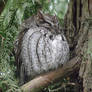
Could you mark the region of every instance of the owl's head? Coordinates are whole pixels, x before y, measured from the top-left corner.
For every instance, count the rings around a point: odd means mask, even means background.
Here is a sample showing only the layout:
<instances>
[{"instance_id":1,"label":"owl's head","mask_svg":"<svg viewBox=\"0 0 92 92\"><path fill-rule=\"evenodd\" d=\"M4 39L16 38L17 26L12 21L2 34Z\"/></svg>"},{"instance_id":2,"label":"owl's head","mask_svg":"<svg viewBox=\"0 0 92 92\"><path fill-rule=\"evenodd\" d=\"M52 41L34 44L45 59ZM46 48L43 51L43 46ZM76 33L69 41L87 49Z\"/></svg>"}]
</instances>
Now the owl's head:
<instances>
[{"instance_id":1,"label":"owl's head","mask_svg":"<svg viewBox=\"0 0 92 92\"><path fill-rule=\"evenodd\" d=\"M38 18L45 22L46 22L52 26L59 26L59 22L57 16L55 15L53 16L49 14L45 14L41 11L38 11L38 15L37 13Z\"/></svg>"}]
</instances>

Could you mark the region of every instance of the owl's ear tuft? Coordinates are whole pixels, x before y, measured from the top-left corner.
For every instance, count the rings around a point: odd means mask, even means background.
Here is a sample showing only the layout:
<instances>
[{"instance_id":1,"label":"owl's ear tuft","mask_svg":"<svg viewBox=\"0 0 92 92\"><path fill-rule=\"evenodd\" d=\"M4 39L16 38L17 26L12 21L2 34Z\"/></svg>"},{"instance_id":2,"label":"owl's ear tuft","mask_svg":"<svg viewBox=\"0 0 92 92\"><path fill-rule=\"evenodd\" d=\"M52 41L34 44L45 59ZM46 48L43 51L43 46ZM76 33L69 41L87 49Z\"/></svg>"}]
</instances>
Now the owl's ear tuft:
<instances>
[{"instance_id":1,"label":"owl's ear tuft","mask_svg":"<svg viewBox=\"0 0 92 92\"><path fill-rule=\"evenodd\" d=\"M66 41L66 39L64 35L62 35L62 40L65 41Z\"/></svg>"},{"instance_id":2,"label":"owl's ear tuft","mask_svg":"<svg viewBox=\"0 0 92 92\"><path fill-rule=\"evenodd\" d=\"M40 9L37 14L39 18L43 18L44 15L42 11Z\"/></svg>"},{"instance_id":3,"label":"owl's ear tuft","mask_svg":"<svg viewBox=\"0 0 92 92\"><path fill-rule=\"evenodd\" d=\"M56 13L53 17L53 21L57 23L58 21L58 17L57 19Z\"/></svg>"}]
</instances>

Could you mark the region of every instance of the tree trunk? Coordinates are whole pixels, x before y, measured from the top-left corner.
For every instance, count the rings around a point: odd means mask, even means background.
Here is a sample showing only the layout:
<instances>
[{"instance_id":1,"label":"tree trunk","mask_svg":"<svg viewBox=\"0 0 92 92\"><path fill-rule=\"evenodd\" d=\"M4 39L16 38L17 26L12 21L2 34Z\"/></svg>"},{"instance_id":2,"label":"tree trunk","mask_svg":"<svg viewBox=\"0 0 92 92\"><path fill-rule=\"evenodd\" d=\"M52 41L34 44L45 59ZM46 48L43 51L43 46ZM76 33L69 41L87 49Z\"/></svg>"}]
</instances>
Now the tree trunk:
<instances>
[{"instance_id":1,"label":"tree trunk","mask_svg":"<svg viewBox=\"0 0 92 92\"><path fill-rule=\"evenodd\" d=\"M65 27L67 27L66 34L68 38L67 38L69 41L72 55L73 54L75 54L81 57L82 60L80 68L79 75L83 80L83 92L92 92L92 64L91 60L92 62L91 58L92 58L91 54L92 48L91 49L92 45L92 18L91 19L92 11L92 0L71 0L70 3L68 12L66 16L65 23Z\"/></svg>"},{"instance_id":2,"label":"tree trunk","mask_svg":"<svg viewBox=\"0 0 92 92\"><path fill-rule=\"evenodd\" d=\"M92 61L91 63L92 59L92 53L91 55L92 47L92 39L91 41L92 37L92 17L91 19L92 11L92 0L70 0L68 11L65 17L65 29L66 27L65 32L65 34L69 43L70 49L71 58L70 56L71 60L72 58L77 56L77 57L82 59L81 66L80 65L79 75L80 77L83 81L82 80L83 84L82 82L83 86L82 84L83 89L79 91L82 92L92 92ZM24 91L26 88L29 89L32 87L34 88L31 89L35 89L37 86L35 87L31 86L31 85L33 83L32 81L28 83L21 87ZM58 72L58 73L62 75L56 78L58 79L60 77L65 76L64 73L65 75L64 71L62 74ZM39 87L44 86L46 87L49 84L51 83L47 83L45 86L44 84ZM68 73L70 73L70 71L66 71L66 75ZM74 71L75 72L72 67L72 69L71 68L73 74ZM71 67L78 66L75 64ZM55 77L56 79L55 75L53 78L55 78L52 80L56 80ZM54 71L54 75L55 73L57 71ZM39 83L37 84L36 82L36 85L39 85ZM44 75L43 78L45 78ZM61 70L62 72L62 67ZM50 72L49 74L51 75ZM31 91L26 91L29 92ZM45 76L47 76L46 74ZM26 92L25 90L24 92Z\"/></svg>"}]
</instances>

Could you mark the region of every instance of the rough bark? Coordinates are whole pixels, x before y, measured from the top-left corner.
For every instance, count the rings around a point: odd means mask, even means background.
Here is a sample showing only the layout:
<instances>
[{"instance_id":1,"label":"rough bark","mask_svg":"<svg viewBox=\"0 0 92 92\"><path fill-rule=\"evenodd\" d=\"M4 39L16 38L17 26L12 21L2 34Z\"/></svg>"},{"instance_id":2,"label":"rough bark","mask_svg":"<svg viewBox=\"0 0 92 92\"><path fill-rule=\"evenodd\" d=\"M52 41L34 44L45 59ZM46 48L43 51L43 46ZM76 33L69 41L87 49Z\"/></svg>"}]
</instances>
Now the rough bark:
<instances>
[{"instance_id":1,"label":"rough bark","mask_svg":"<svg viewBox=\"0 0 92 92\"><path fill-rule=\"evenodd\" d=\"M87 57L83 57L87 59L81 62L84 62L85 65L84 70L85 68L84 72L83 77L82 75L83 79L83 82L84 92L92 92L92 55L91 57L92 51L91 53L92 49L92 29L89 29L88 36L88 48L86 52L85 51L85 56ZM91 20L91 22L92 22L92 21ZM92 26L92 25L91 24L91 26ZM81 67L82 67L82 66L81 65Z\"/></svg>"},{"instance_id":2,"label":"rough bark","mask_svg":"<svg viewBox=\"0 0 92 92\"><path fill-rule=\"evenodd\" d=\"M92 92L92 55L91 57L92 49L92 19L88 18L86 22L86 25L87 29L85 30L88 30L88 41L86 42L87 46L85 46L83 53L83 57L84 55L81 65L80 70L79 74L80 72L80 77L84 78L83 79L83 89L84 87L83 92ZM85 50L85 48L86 48L86 49Z\"/></svg>"},{"instance_id":3,"label":"rough bark","mask_svg":"<svg viewBox=\"0 0 92 92\"><path fill-rule=\"evenodd\" d=\"M74 53L79 56L81 57L82 61L80 68L79 75L83 80L83 91L81 92L92 92L92 68L91 64L92 66L91 60L92 62L91 58L92 48L91 49L92 45L91 46L92 41L91 43L92 37L92 17L91 19L92 15L92 0L71 0L70 5L71 9L70 7L66 16L66 21L65 19L66 25L64 26L67 26L66 34L68 38L70 43L73 43L72 45L70 44L70 48L72 48L71 51L72 55ZM74 28L76 30L71 30ZM73 35L72 36L70 35L69 34L69 33ZM73 52L72 54L72 50L74 50ZM70 26L73 25L72 27ZM70 27L70 31L69 29Z\"/></svg>"}]
</instances>

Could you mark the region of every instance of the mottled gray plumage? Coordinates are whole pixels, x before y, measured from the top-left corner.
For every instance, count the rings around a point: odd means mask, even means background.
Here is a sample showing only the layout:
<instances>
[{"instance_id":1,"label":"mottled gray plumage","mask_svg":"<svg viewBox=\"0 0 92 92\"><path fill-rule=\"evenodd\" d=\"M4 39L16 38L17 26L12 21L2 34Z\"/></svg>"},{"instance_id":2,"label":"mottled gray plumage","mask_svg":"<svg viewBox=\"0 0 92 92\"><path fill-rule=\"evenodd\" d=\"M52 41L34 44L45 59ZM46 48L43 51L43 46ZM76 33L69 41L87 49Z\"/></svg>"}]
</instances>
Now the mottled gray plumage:
<instances>
[{"instance_id":1,"label":"mottled gray plumage","mask_svg":"<svg viewBox=\"0 0 92 92\"><path fill-rule=\"evenodd\" d=\"M20 47L22 49L19 49L19 47L18 47L20 43L19 40L20 40L19 38L18 41L16 48L17 51L15 52L18 52L17 59L16 58L18 66L18 71L20 78L20 83L23 84L28 81L37 76L38 75L57 69L57 68L68 61L69 57L69 46L64 35L59 33L56 34L51 31L52 30L56 31L55 30L54 27L51 27L51 30L46 27L42 26L34 26L36 27L31 27L24 33L22 38L21 39L22 40L21 43ZM19 53L18 50L19 50L20 50Z\"/></svg>"}]
</instances>

